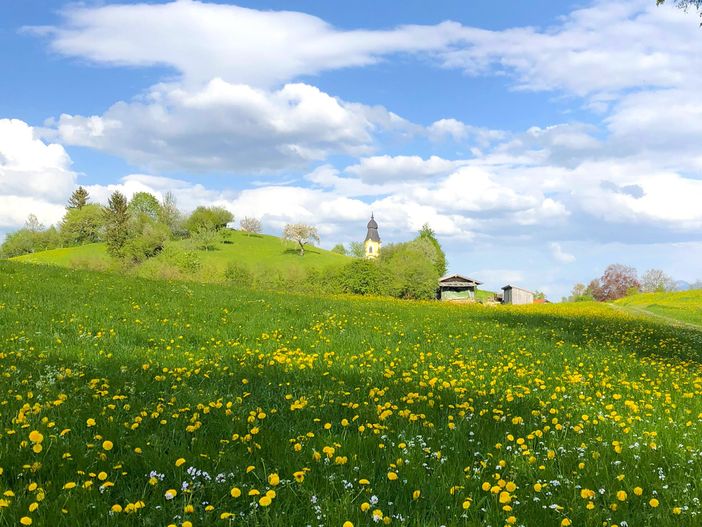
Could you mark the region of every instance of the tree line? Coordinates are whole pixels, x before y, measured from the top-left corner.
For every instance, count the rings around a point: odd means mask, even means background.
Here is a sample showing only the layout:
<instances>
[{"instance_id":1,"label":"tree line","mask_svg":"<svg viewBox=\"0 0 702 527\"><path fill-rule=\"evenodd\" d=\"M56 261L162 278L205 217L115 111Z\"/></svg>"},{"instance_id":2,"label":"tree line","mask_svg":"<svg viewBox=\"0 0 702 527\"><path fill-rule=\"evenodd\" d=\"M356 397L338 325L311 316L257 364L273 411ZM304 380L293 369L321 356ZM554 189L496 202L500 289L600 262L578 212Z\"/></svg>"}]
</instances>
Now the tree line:
<instances>
[{"instance_id":1,"label":"tree line","mask_svg":"<svg viewBox=\"0 0 702 527\"><path fill-rule=\"evenodd\" d=\"M231 212L221 207L198 207L187 216L178 209L174 194L167 192L161 201L148 192L136 192L129 201L119 190L112 193L106 206L91 202L89 192L81 186L76 189L69 198L63 218L56 226L44 227L34 214L30 214L24 227L8 235L0 248L0 256L7 258L50 249L105 242L110 255L125 262L138 263L159 253L167 240L190 238L197 249L211 250L219 239L219 232L235 219ZM253 233L261 232L261 220L246 217L240 221L241 230Z\"/></svg>"},{"instance_id":2,"label":"tree line","mask_svg":"<svg viewBox=\"0 0 702 527\"><path fill-rule=\"evenodd\" d=\"M586 285L580 282L574 286L569 297L562 300L573 302L586 301L597 301L606 302L616 300L626 296L643 292L669 292L678 290L678 286L674 279L660 269L649 269L639 278L637 270L633 267L620 264L611 264L606 268L601 277L592 280ZM692 284L687 284L688 289L702 289L702 281L698 281Z\"/></svg>"},{"instance_id":3,"label":"tree line","mask_svg":"<svg viewBox=\"0 0 702 527\"><path fill-rule=\"evenodd\" d=\"M134 266L161 254L158 265L152 265L165 278L188 277L197 272L202 263L197 251L214 251L222 241L226 243L228 227L234 222L234 215L224 208L215 206L200 206L187 215L179 211L174 195L167 192L161 201L148 192L137 192L129 199L119 191L112 192L106 206L91 202L89 192L80 186L69 198L64 216L57 225L46 228L40 224L35 215L30 215L24 227L8 235L0 249L0 256L9 257L56 248L104 242L108 253L118 265ZM362 242L352 242L348 250L341 244L335 245L333 252L355 257L339 267L322 272L315 269L265 269L265 261L259 270L253 270L233 259L226 267L223 279L243 286L316 292L390 296L411 299L434 299L438 280L446 271L446 258L434 231L425 224L412 241L385 245L380 257L374 260L366 259ZM316 226L293 222L284 227L282 237L297 244L300 256L304 258L306 246L320 242ZM258 218L246 217L239 222L239 229L252 235L262 232L262 223ZM190 240L185 249L166 242L181 239Z\"/></svg>"}]
</instances>

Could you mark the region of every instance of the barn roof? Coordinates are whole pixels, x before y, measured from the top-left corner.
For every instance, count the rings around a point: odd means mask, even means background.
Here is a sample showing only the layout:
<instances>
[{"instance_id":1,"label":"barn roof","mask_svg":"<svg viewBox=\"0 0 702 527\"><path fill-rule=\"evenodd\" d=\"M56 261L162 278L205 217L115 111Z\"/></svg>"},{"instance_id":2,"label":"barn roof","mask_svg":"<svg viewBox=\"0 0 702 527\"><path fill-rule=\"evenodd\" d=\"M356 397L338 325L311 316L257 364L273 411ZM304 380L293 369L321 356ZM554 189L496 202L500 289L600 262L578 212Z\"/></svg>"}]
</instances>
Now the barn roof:
<instances>
[{"instance_id":1,"label":"barn roof","mask_svg":"<svg viewBox=\"0 0 702 527\"><path fill-rule=\"evenodd\" d=\"M529 290L519 287L508 284L508 285L505 286L501 288L502 290L513 289L519 290L532 294L532 295L535 294L535 293Z\"/></svg>"},{"instance_id":2,"label":"barn roof","mask_svg":"<svg viewBox=\"0 0 702 527\"><path fill-rule=\"evenodd\" d=\"M439 279L439 285L446 285L449 283L458 283L468 285L480 285L483 283L479 281L460 274L451 274L443 277Z\"/></svg>"}]
</instances>

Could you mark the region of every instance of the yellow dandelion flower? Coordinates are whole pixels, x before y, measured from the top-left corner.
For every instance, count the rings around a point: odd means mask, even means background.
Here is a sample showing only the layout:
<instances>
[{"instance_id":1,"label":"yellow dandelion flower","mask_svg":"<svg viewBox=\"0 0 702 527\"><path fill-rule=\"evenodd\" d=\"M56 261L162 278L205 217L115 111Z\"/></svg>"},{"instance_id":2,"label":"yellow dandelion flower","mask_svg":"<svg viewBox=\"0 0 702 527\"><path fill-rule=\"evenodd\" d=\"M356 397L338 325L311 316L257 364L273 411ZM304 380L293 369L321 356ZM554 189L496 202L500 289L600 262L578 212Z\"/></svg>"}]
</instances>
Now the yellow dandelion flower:
<instances>
[{"instance_id":1,"label":"yellow dandelion flower","mask_svg":"<svg viewBox=\"0 0 702 527\"><path fill-rule=\"evenodd\" d=\"M626 492L622 490L621 490L616 493L616 496L619 501L626 501L628 496Z\"/></svg>"},{"instance_id":2,"label":"yellow dandelion flower","mask_svg":"<svg viewBox=\"0 0 702 527\"><path fill-rule=\"evenodd\" d=\"M271 505L272 501L272 499L266 495L263 495L259 500L259 505L263 507L266 507Z\"/></svg>"},{"instance_id":3,"label":"yellow dandelion flower","mask_svg":"<svg viewBox=\"0 0 702 527\"><path fill-rule=\"evenodd\" d=\"M242 493L240 489L236 487L234 487L230 490L230 494L233 498L237 498L240 497Z\"/></svg>"},{"instance_id":4,"label":"yellow dandelion flower","mask_svg":"<svg viewBox=\"0 0 702 527\"><path fill-rule=\"evenodd\" d=\"M41 433L35 430L34 430L29 433L29 440L33 443L40 443L43 441L44 437Z\"/></svg>"},{"instance_id":5,"label":"yellow dandelion flower","mask_svg":"<svg viewBox=\"0 0 702 527\"><path fill-rule=\"evenodd\" d=\"M649 501L649 505L653 508L657 508L659 505L659 500L655 498L651 498Z\"/></svg>"},{"instance_id":6,"label":"yellow dandelion flower","mask_svg":"<svg viewBox=\"0 0 702 527\"><path fill-rule=\"evenodd\" d=\"M123 509L121 505L119 504L115 504L111 507L111 511L115 513L119 513L122 512Z\"/></svg>"},{"instance_id":7,"label":"yellow dandelion flower","mask_svg":"<svg viewBox=\"0 0 702 527\"><path fill-rule=\"evenodd\" d=\"M111 441L107 440L104 440L102 444L102 448L107 451L109 451L113 449L113 444Z\"/></svg>"},{"instance_id":8,"label":"yellow dandelion flower","mask_svg":"<svg viewBox=\"0 0 702 527\"><path fill-rule=\"evenodd\" d=\"M20 519L20 523L25 526L33 525L32 524L32 520L30 517L26 516L25 516Z\"/></svg>"},{"instance_id":9,"label":"yellow dandelion flower","mask_svg":"<svg viewBox=\"0 0 702 527\"><path fill-rule=\"evenodd\" d=\"M178 467L182 466L186 461L184 458L180 458L175 461L175 466Z\"/></svg>"},{"instance_id":10,"label":"yellow dandelion flower","mask_svg":"<svg viewBox=\"0 0 702 527\"><path fill-rule=\"evenodd\" d=\"M412 494L412 499L415 500L419 499L419 498L421 495L421 491L419 490L414 490Z\"/></svg>"},{"instance_id":11,"label":"yellow dandelion flower","mask_svg":"<svg viewBox=\"0 0 702 527\"><path fill-rule=\"evenodd\" d=\"M396 472L391 472L388 472L387 477L388 480L393 481L397 480L398 478L398 476Z\"/></svg>"},{"instance_id":12,"label":"yellow dandelion flower","mask_svg":"<svg viewBox=\"0 0 702 527\"><path fill-rule=\"evenodd\" d=\"M280 482L280 479L277 473L273 473L268 476L268 483L273 486L277 486Z\"/></svg>"}]
</instances>

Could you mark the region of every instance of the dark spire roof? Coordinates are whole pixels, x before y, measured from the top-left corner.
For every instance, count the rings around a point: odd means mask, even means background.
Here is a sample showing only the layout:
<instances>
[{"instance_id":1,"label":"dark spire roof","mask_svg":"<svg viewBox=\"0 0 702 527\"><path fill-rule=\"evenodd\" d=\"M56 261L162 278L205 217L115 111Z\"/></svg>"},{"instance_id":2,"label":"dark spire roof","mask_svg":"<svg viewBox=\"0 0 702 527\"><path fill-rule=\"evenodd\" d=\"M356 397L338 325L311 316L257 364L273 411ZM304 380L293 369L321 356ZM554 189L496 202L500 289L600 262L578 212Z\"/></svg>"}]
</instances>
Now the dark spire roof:
<instances>
[{"instance_id":1,"label":"dark spire roof","mask_svg":"<svg viewBox=\"0 0 702 527\"><path fill-rule=\"evenodd\" d=\"M371 240L377 242L381 242L378 232L378 225L374 218L373 213L367 226L368 230L367 235L364 241Z\"/></svg>"},{"instance_id":2,"label":"dark spire roof","mask_svg":"<svg viewBox=\"0 0 702 527\"><path fill-rule=\"evenodd\" d=\"M368 223L367 228L370 229L378 229L378 225L376 221L375 222L374 217L373 213L372 213L370 221Z\"/></svg>"}]
</instances>

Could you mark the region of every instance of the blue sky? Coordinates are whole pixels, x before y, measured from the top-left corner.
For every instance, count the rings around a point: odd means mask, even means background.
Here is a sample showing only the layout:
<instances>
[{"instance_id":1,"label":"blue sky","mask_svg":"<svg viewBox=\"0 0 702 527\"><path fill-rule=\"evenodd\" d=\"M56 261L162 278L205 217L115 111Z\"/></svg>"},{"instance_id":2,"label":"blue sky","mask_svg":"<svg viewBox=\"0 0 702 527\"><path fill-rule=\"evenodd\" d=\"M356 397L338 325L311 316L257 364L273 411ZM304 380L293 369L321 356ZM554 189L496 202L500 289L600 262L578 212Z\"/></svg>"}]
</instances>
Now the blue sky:
<instances>
[{"instance_id":1,"label":"blue sky","mask_svg":"<svg viewBox=\"0 0 702 527\"><path fill-rule=\"evenodd\" d=\"M494 289L511 282L561 298L576 283L599 275L608 263L622 262L643 270L659 266L680 280L702 278L702 157L697 149L702 139L701 66L702 37L695 14L655 5L653 0L618 2L435 2L235 2L84 2L80 4L29 0L0 6L0 68L8 73L0 83L0 234L19 227L31 212L48 225L60 219L66 197L78 183L88 187L95 200L103 202L112 190L174 192L185 211L203 203L227 206L239 218L249 214L262 218L265 230L276 235L287 221L316 223L325 246L362 239L369 211L375 211L384 242L405 241L426 221L432 225L447 251L451 270L475 276Z\"/></svg>"}]
</instances>

